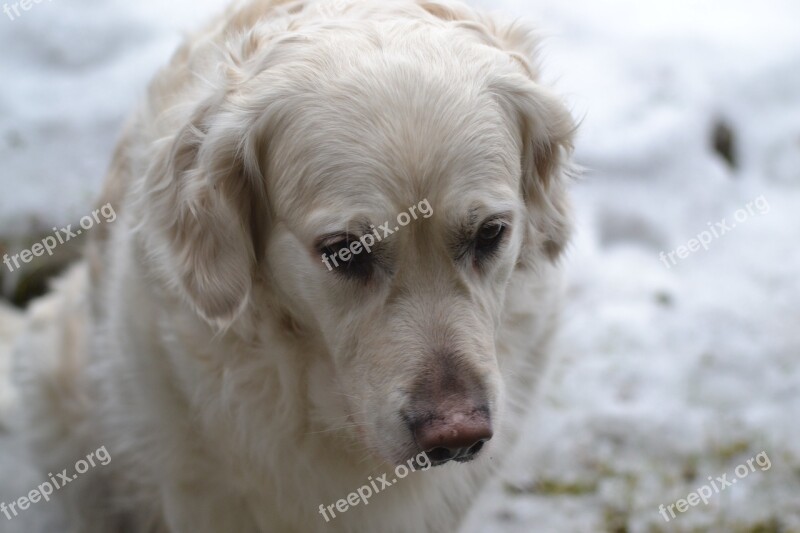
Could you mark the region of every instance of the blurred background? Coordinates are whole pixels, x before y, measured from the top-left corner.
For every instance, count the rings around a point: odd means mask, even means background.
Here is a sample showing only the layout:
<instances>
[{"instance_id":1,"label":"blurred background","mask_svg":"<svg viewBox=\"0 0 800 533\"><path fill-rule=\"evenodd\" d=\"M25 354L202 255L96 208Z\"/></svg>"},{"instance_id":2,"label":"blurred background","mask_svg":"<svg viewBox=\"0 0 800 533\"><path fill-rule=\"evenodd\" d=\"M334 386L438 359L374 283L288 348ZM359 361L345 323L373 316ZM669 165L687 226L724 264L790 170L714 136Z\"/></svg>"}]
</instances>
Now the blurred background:
<instances>
[{"instance_id":1,"label":"blurred background","mask_svg":"<svg viewBox=\"0 0 800 533\"><path fill-rule=\"evenodd\" d=\"M554 362L536 410L525 424L525 436L501 476L479 499L464 529L468 532L800 532L800 137L800 4L797 0L725 1L693 0L473 0L472 5L534 22L546 36L542 59L545 82L558 88L581 123L575 159L586 169L573 190L578 230L565 260L569 297ZM17 252L90 213L123 121L140 99L149 79L168 59L184 33L222 9L225 0L104 0L45 0L16 15L11 8L0 16L0 255ZM0 294L20 306L45 288L47 279L78 254L80 237L13 272L0 263ZM3 433L0 416L0 501L11 501L42 481L25 464L25 450ZM673 517L660 510L724 475L737 482ZM0 517L0 532L40 530L59 509L52 501L10 523ZM736 468L760 454L763 460L742 477Z\"/></svg>"}]
</instances>

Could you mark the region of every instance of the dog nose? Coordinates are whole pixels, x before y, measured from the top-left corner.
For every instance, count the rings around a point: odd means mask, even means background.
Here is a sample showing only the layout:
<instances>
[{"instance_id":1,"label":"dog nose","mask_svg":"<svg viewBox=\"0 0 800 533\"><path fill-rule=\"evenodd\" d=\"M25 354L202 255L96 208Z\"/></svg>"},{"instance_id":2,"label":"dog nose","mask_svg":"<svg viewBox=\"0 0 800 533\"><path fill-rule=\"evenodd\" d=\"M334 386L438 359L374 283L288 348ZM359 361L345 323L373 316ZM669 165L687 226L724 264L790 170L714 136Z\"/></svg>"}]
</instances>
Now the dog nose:
<instances>
[{"instance_id":1,"label":"dog nose","mask_svg":"<svg viewBox=\"0 0 800 533\"><path fill-rule=\"evenodd\" d=\"M426 453L433 464L442 464L450 460L464 462L473 459L482 448L485 442L491 439L493 435L488 409L480 409L469 413L457 412L423 421L412 425L412 429L417 445Z\"/></svg>"}]
</instances>

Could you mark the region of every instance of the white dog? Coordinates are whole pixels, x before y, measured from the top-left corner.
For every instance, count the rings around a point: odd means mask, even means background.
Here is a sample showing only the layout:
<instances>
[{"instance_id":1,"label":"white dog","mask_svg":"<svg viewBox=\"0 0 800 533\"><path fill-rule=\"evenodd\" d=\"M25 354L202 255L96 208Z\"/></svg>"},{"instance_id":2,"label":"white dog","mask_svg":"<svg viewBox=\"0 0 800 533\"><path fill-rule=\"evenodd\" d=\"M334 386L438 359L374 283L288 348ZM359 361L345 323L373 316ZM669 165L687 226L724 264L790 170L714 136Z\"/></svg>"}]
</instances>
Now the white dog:
<instances>
[{"instance_id":1,"label":"white dog","mask_svg":"<svg viewBox=\"0 0 800 533\"><path fill-rule=\"evenodd\" d=\"M28 411L31 440L44 472L58 472L103 445L111 457L110 465L92 469L58 493L76 532L443 532L456 530L478 489L510 449L544 361L560 298L556 261L569 235L570 217L566 195L573 123L562 102L537 82L533 34L521 25L500 23L461 4L443 0L292 2L257 0L238 7L184 45L151 85L146 104L129 124L117 150L102 200L115 208L119 220L94 230L88 255L31 311L30 328L19 344L20 384ZM381 475L428 462L438 466L378 487ZM368 484L370 499L347 498Z\"/></svg>"}]
</instances>

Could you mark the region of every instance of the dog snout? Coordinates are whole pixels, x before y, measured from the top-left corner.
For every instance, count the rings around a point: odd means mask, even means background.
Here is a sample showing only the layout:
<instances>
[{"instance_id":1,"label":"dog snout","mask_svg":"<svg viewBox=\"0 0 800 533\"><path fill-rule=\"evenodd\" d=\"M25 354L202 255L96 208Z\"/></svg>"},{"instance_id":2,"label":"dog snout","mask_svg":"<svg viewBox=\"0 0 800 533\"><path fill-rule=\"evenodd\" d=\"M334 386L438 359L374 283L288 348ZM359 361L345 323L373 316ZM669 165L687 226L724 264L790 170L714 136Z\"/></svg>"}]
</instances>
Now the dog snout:
<instances>
[{"instance_id":1,"label":"dog snout","mask_svg":"<svg viewBox=\"0 0 800 533\"><path fill-rule=\"evenodd\" d=\"M433 351L433 355L419 370L419 374L410 392L410 402L404 417L418 450L426 453L432 464L437 465L453 460L463 462L473 459L493 435L489 389L486 375L478 370L476 358L451 350Z\"/></svg>"},{"instance_id":2,"label":"dog snout","mask_svg":"<svg viewBox=\"0 0 800 533\"><path fill-rule=\"evenodd\" d=\"M412 422L410 428L414 436L415 441L421 450L425 451L434 466L451 460L465 462L474 458L481 450L485 442L491 439L493 434L488 407L482 407L477 409L447 408L443 410L437 410L432 417Z\"/></svg>"}]
</instances>

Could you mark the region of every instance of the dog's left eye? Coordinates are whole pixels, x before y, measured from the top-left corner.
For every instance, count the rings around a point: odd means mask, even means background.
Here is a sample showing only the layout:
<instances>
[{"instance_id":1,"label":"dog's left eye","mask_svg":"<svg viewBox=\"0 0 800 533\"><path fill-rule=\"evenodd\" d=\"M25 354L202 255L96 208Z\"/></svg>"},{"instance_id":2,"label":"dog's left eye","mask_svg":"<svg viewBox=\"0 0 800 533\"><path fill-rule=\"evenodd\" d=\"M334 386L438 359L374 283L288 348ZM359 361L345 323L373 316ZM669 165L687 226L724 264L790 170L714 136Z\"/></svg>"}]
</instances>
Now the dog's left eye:
<instances>
[{"instance_id":1,"label":"dog's left eye","mask_svg":"<svg viewBox=\"0 0 800 533\"><path fill-rule=\"evenodd\" d=\"M507 228L506 224L501 221L494 220L484 224L477 233L475 240L475 251L478 259L490 255L496 250L500 243Z\"/></svg>"}]
</instances>

